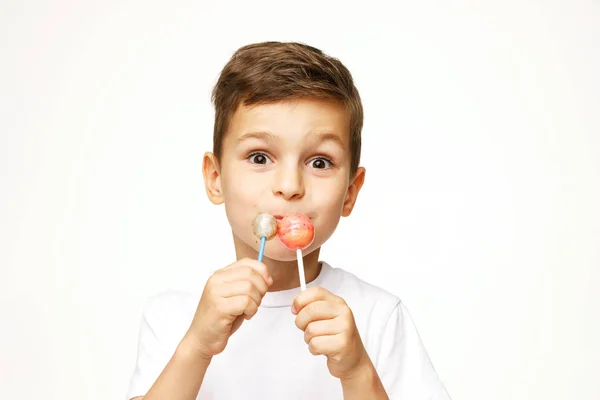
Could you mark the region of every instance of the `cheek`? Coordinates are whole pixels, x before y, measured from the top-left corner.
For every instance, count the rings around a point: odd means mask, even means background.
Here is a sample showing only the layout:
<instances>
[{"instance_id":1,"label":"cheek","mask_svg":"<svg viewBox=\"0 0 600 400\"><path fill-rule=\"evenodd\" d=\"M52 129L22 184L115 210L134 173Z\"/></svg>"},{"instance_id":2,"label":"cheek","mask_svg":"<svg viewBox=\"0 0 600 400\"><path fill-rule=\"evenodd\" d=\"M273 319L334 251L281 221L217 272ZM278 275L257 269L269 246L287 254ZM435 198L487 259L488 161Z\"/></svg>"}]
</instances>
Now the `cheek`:
<instances>
[{"instance_id":1,"label":"cheek","mask_svg":"<svg viewBox=\"0 0 600 400\"><path fill-rule=\"evenodd\" d=\"M257 179L256 174L252 174L242 169L230 169L228 173L223 175L222 182L223 192L225 199L225 207L227 216L231 225L235 229L239 229L239 227L245 227L255 216L255 211L260 201L264 196L264 190L265 179Z\"/></svg>"},{"instance_id":2,"label":"cheek","mask_svg":"<svg viewBox=\"0 0 600 400\"><path fill-rule=\"evenodd\" d=\"M339 221L342 210L347 188L345 184L341 184L330 184L325 187L317 189L312 197L315 208L319 214L321 229L330 230L335 229Z\"/></svg>"},{"instance_id":3,"label":"cheek","mask_svg":"<svg viewBox=\"0 0 600 400\"><path fill-rule=\"evenodd\" d=\"M248 173L245 169L238 166L233 166L223 173L222 179L223 193L228 200L235 200L234 203L245 203L247 199L251 199L255 197L260 190L259 185L261 181L257 181L255 174Z\"/></svg>"},{"instance_id":4,"label":"cheek","mask_svg":"<svg viewBox=\"0 0 600 400\"><path fill-rule=\"evenodd\" d=\"M347 190L347 185L343 182L336 181L330 180L332 181L325 181L317 185L313 186L312 200L315 207L321 210L326 210L329 212L336 210L342 211L341 210Z\"/></svg>"}]
</instances>

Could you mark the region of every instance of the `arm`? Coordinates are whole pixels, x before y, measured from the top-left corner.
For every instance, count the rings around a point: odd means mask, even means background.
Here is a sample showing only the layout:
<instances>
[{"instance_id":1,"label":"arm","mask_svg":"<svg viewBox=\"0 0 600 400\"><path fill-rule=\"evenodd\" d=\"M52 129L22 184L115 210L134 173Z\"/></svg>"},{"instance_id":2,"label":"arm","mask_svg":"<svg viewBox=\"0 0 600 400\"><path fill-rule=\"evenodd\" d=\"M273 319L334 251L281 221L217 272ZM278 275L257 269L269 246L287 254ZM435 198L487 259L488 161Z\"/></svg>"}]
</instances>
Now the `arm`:
<instances>
[{"instance_id":1,"label":"arm","mask_svg":"<svg viewBox=\"0 0 600 400\"><path fill-rule=\"evenodd\" d=\"M297 314L296 321L297 327L305 332L304 339L313 355L326 355L329 372L341 381L344 400L387 400L388 396L384 388L376 370L362 342L351 310L343 299L320 287L312 287L297 295L292 306L292 313Z\"/></svg>"},{"instance_id":2,"label":"arm","mask_svg":"<svg viewBox=\"0 0 600 400\"><path fill-rule=\"evenodd\" d=\"M226 347L229 337L240 327L244 320L249 320L258 312L258 308L272 280L265 265L255 260L242 259L214 273L207 281L190 327L174 351L167 345L172 342L170 337L163 336L161 326L169 325L169 320L163 316L168 307L159 304L150 309L158 308L158 313L146 310L140 335L137 365L130 391L131 399L160 400L194 400L198 395L208 367L214 355L221 353ZM137 395L145 393L141 398Z\"/></svg>"},{"instance_id":3,"label":"arm","mask_svg":"<svg viewBox=\"0 0 600 400\"><path fill-rule=\"evenodd\" d=\"M390 400L375 369L369 358L367 361L363 367L353 377L345 379L341 379L344 400L358 400L362 399L383 400Z\"/></svg>"}]
</instances>

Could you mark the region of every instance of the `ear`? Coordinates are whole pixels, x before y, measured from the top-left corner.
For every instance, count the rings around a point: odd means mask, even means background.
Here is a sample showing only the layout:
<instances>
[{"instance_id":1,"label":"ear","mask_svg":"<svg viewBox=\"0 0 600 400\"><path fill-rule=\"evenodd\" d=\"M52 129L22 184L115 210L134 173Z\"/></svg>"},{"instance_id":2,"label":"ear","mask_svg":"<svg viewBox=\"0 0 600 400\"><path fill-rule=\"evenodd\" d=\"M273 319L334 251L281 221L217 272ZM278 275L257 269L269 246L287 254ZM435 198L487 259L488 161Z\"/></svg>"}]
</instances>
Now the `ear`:
<instances>
[{"instance_id":1,"label":"ear","mask_svg":"<svg viewBox=\"0 0 600 400\"><path fill-rule=\"evenodd\" d=\"M342 216L346 217L350 215L353 209L357 199L359 193L364 183L366 171L364 167L359 167L356 172L348 188L342 211Z\"/></svg>"},{"instance_id":2,"label":"ear","mask_svg":"<svg viewBox=\"0 0 600 400\"><path fill-rule=\"evenodd\" d=\"M209 199L212 203L218 205L224 202L221 183L221 174L218 161L214 153L206 152L203 158L203 174L206 192Z\"/></svg>"}]
</instances>

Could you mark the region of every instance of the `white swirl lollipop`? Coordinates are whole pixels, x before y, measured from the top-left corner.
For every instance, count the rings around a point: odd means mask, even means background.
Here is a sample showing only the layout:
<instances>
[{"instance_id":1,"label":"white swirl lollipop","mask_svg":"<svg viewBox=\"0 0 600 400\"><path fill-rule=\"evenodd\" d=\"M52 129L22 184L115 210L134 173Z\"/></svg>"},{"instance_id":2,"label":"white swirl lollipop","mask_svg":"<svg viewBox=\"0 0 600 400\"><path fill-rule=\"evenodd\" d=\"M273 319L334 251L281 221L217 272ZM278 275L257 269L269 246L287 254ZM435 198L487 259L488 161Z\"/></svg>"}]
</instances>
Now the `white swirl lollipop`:
<instances>
[{"instance_id":1,"label":"white swirl lollipop","mask_svg":"<svg viewBox=\"0 0 600 400\"><path fill-rule=\"evenodd\" d=\"M264 249L266 241L272 239L277 235L277 231L278 227L276 219L270 214L266 213L260 213L254 218L252 225L253 232L261 241L260 248L258 256L258 261L262 261L264 254Z\"/></svg>"}]
</instances>

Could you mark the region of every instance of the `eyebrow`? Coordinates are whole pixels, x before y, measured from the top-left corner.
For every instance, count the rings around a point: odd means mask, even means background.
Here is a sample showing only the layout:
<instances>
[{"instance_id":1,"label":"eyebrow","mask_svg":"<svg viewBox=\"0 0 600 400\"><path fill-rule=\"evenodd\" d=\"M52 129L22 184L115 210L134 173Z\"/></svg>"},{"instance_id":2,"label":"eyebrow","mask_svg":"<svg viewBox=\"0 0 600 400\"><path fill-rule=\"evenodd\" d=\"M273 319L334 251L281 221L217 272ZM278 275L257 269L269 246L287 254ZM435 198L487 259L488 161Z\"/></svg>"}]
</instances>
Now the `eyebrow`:
<instances>
[{"instance_id":1,"label":"eyebrow","mask_svg":"<svg viewBox=\"0 0 600 400\"><path fill-rule=\"evenodd\" d=\"M322 133L314 134L314 136L318 142L322 142L329 141L335 142L338 146L339 145L344 151L346 147L343 140L340 137L340 136L334 133L326 132L328 133Z\"/></svg>"},{"instance_id":2,"label":"eyebrow","mask_svg":"<svg viewBox=\"0 0 600 400\"><path fill-rule=\"evenodd\" d=\"M255 132L250 132L246 133L236 140L238 144L246 140L253 139L257 139L269 142L273 142L277 141L277 137L270 133L265 131L259 131ZM323 133L316 133L307 136L313 137L316 141L320 143L328 141L334 142L344 150L346 147L343 140L337 134L329 132Z\"/></svg>"},{"instance_id":3,"label":"eyebrow","mask_svg":"<svg viewBox=\"0 0 600 400\"><path fill-rule=\"evenodd\" d=\"M271 142L276 140L276 137L271 134L271 133L263 131L259 131L261 132L250 132L246 133L239 138L238 138L237 142L240 143L244 141L252 138Z\"/></svg>"}]
</instances>

